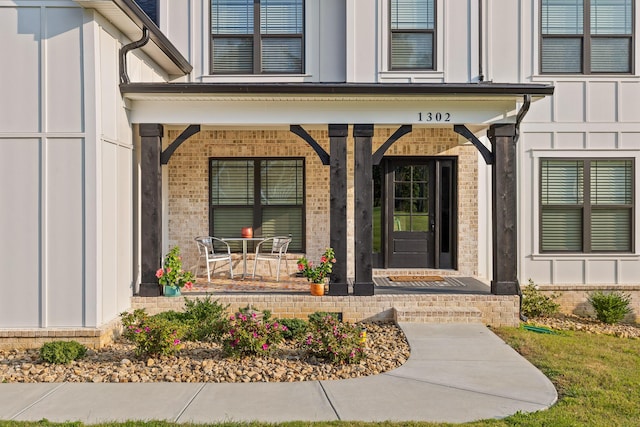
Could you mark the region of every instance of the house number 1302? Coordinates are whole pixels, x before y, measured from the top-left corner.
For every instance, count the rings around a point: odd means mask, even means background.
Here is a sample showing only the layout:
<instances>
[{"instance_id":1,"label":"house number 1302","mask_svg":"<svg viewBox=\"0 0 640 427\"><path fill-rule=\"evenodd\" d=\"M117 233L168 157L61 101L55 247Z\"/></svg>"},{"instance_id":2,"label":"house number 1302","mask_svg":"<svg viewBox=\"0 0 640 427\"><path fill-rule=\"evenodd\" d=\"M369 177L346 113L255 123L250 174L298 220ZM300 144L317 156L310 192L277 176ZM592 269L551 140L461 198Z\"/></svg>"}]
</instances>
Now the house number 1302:
<instances>
[{"instance_id":1,"label":"house number 1302","mask_svg":"<svg viewBox=\"0 0 640 427\"><path fill-rule=\"evenodd\" d=\"M428 112L424 113L420 112L419 115L419 122L450 122L451 118L451 114L447 112Z\"/></svg>"}]
</instances>

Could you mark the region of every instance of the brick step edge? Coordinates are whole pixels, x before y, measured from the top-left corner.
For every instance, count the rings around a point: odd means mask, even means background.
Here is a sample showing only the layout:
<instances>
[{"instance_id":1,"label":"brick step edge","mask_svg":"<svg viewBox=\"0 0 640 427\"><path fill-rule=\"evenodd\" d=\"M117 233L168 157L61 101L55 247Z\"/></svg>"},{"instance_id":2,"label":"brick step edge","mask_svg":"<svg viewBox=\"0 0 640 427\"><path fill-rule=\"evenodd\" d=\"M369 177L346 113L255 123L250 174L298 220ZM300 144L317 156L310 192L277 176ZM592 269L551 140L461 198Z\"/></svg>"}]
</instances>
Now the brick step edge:
<instances>
[{"instance_id":1,"label":"brick step edge","mask_svg":"<svg viewBox=\"0 0 640 427\"><path fill-rule=\"evenodd\" d=\"M472 307L446 307L433 306L410 310L399 310L394 308L394 318L395 322L435 323L481 323L482 317L482 313L478 308Z\"/></svg>"}]
</instances>

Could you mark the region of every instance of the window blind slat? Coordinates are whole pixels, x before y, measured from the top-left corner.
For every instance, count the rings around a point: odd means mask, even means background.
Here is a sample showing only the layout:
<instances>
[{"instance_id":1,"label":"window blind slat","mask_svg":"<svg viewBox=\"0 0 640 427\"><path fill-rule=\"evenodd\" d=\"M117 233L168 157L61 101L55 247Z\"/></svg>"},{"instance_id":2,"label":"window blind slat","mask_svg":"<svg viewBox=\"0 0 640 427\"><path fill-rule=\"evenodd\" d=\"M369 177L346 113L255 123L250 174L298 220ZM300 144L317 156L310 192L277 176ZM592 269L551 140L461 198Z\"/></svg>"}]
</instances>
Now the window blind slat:
<instances>
[{"instance_id":1,"label":"window blind slat","mask_svg":"<svg viewBox=\"0 0 640 427\"><path fill-rule=\"evenodd\" d=\"M295 231L302 229L303 212L301 207L292 208L292 207L268 207L263 208L262 227L262 233L264 237L285 236L292 235L292 241L289 247L289 251L301 251L302 247L302 235Z\"/></svg>"},{"instance_id":2,"label":"window blind slat","mask_svg":"<svg viewBox=\"0 0 640 427\"><path fill-rule=\"evenodd\" d=\"M433 68L433 35L429 33L392 33L392 54L391 63L393 68L408 69L426 69Z\"/></svg>"},{"instance_id":3,"label":"window blind slat","mask_svg":"<svg viewBox=\"0 0 640 427\"><path fill-rule=\"evenodd\" d=\"M631 251L631 209L595 209L592 211L591 224L591 246L593 251Z\"/></svg>"},{"instance_id":4,"label":"window blind slat","mask_svg":"<svg viewBox=\"0 0 640 427\"><path fill-rule=\"evenodd\" d=\"M302 67L302 43L301 39L295 38L270 38L262 38L262 71L270 73L280 72L283 73L292 73L299 72Z\"/></svg>"},{"instance_id":5,"label":"window blind slat","mask_svg":"<svg viewBox=\"0 0 640 427\"><path fill-rule=\"evenodd\" d=\"M542 187L541 192L543 205L559 205L566 204L575 205L583 203L584 173L582 161L542 161Z\"/></svg>"},{"instance_id":6,"label":"window blind slat","mask_svg":"<svg viewBox=\"0 0 640 427\"><path fill-rule=\"evenodd\" d=\"M611 160L609 161L593 161L591 167L591 199L592 203L597 205L616 204L632 204L632 162L628 160Z\"/></svg>"},{"instance_id":7,"label":"window blind slat","mask_svg":"<svg viewBox=\"0 0 640 427\"><path fill-rule=\"evenodd\" d=\"M435 27L435 15L434 0L393 0L391 3L391 28L394 30L433 30Z\"/></svg>"},{"instance_id":8,"label":"window blind slat","mask_svg":"<svg viewBox=\"0 0 640 427\"><path fill-rule=\"evenodd\" d=\"M631 62L629 57L631 50L631 40L628 38L599 38L592 38L591 63L591 72L598 72L626 73L631 71Z\"/></svg>"},{"instance_id":9,"label":"window blind slat","mask_svg":"<svg viewBox=\"0 0 640 427\"><path fill-rule=\"evenodd\" d=\"M253 69L253 41L249 38L214 38L212 44L213 72L218 73L252 73Z\"/></svg>"},{"instance_id":10,"label":"window blind slat","mask_svg":"<svg viewBox=\"0 0 640 427\"><path fill-rule=\"evenodd\" d=\"M582 39L578 38L555 38L545 37L542 41L542 48L541 69L543 73L582 73Z\"/></svg>"},{"instance_id":11,"label":"window blind slat","mask_svg":"<svg viewBox=\"0 0 640 427\"><path fill-rule=\"evenodd\" d=\"M302 34L303 30L303 0L261 0L261 20L260 25L262 34Z\"/></svg>"},{"instance_id":12,"label":"window blind slat","mask_svg":"<svg viewBox=\"0 0 640 427\"><path fill-rule=\"evenodd\" d=\"M583 0L543 0L542 5L542 34L556 35L567 34L583 34L584 30L584 21L583 23L584 9Z\"/></svg>"},{"instance_id":13,"label":"window blind slat","mask_svg":"<svg viewBox=\"0 0 640 427\"><path fill-rule=\"evenodd\" d=\"M553 209L549 208L542 211L542 240L541 245L543 251L573 251L578 252L582 251L583 247L582 237L583 233L582 209Z\"/></svg>"},{"instance_id":14,"label":"window blind slat","mask_svg":"<svg viewBox=\"0 0 640 427\"><path fill-rule=\"evenodd\" d=\"M632 0L591 0L591 34L608 34L606 35L620 34L631 35L633 26L632 7Z\"/></svg>"}]
</instances>

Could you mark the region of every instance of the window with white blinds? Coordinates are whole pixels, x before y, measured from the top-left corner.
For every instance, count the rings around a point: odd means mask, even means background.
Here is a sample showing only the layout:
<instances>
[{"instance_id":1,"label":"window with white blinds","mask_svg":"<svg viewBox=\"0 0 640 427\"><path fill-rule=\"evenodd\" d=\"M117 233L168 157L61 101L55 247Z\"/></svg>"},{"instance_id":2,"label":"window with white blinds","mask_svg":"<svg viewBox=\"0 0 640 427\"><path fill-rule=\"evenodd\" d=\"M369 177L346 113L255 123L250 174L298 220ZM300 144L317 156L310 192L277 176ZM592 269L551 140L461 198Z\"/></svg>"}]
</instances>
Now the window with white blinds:
<instances>
[{"instance_id":1,"label":"window with white blinds","mask_svg":"<svg viewBox=\"0 0 640 427\"><path fill-rule=\"evenodd\" d=\"M541 73L571 73L575 74L608 73L631 73L633 57L633 0L541 0Z\"/></svg>"},{"instance_id":2,"label":"window with white blinds","mask_svg":"<svg viewBox=\"0 0 640 427\"><path fill-rule=\"evenodd\" d=\"M210 232L213 237L238 237L243 227L253 227L255 236L269 237L291 235L292 239L289 249L302 252L304 248L304 159L210 159ZM233 242L235 251L241 251L241 243Z\"/></svg>"},{"instance_id":3,"label":"window with white blinds","mask_svg":"<svg viewBox=\"0 0 640 427\"><path fill-rule=\"evenodd\" d=\"M541 164L541 252L632 252L632 248L634 199L634 161L629 159L581 159L575 160L553 159L542 159Z\"/></svg>"},{"instance_id":4,"label":"window with white blinds","mask_svg":"<svg viewBox=\"0 0 640 427\"><path fill-rule=\"evenodd\" d=\"M424 69L431 70L435 68L435 0L390 0L390 68L394 70Z\"/></svg>"},{"instance_id":5,"label":"window with white blinds","mask_svg":"<svg viewBox=\"0 0 640 427\"><path fill-rule=\"evenodd\" d=\"M303 73L304 13L304 0L211 0L211 68L213 73L229 74L234 73Z\"/></svg>"}]
</instances>

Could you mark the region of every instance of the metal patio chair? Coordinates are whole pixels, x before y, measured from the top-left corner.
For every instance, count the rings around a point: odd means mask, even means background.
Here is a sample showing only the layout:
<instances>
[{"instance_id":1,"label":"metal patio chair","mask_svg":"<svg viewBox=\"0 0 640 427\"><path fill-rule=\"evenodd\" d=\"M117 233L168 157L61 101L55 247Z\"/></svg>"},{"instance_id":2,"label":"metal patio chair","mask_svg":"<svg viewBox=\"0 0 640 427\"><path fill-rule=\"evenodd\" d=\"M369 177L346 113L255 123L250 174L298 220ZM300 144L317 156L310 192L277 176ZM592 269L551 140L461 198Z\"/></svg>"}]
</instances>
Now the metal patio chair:
<instances>
[{"instance_id":1,"label":"metal patio chair","mask_svg":"<svg viewBox=\"0 0 640 427\"><path fill-rule=\"evenodd\" d=\"M194 239L198 247L199 257L195 272L196 278L200 265L204 262L206 266L208 280L210 283L212 271L215 273L216 263L225 261L229 263L230 275L233 280L233 274L231 252L230 247L228 243L218 238L209 236L199 236ZM210 267L213 263L213 269Z\"/></svg>"},{"instance_id":2,"label":"metal patio chair","mask_svg":"<svg viewBox=\"0 0 640 427\"><path fill-rule=\"evenodd\" d=\"M270 275L272 276L271 261L277 261L277 266L276 281L279 281L281 260L284 258L286 267L288 272L288 261L286 256L287 254L288 247L292 240L292 237L280 236L267 238L257 243L255 255L253 273L252 277L255 278L257 265L260 260L267 261Z\"/></svg>"}]
</instances>

